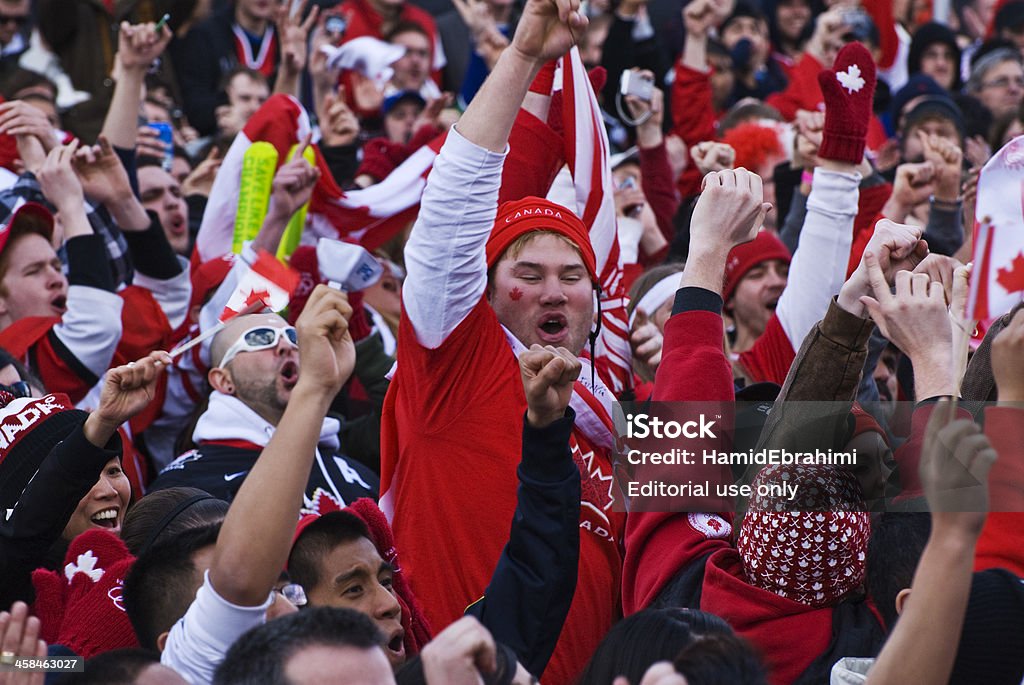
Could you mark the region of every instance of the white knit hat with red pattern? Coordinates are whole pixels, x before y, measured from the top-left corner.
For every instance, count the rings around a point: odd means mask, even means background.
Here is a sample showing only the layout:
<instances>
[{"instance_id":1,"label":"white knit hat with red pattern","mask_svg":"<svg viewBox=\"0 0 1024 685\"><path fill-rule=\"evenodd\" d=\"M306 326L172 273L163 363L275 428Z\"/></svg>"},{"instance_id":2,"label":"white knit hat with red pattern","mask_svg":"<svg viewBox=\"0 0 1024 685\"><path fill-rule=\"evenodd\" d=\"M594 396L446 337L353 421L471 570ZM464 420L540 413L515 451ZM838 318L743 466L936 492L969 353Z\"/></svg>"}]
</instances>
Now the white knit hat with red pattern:
<instances>
[{"instance_id":1,"label":"white knit hat with red pattern","mask_svg":"<svg viewBox=\"0 0 1024 685\"><path fill-rule=\"evenodd\" d=\"M862 584L865 572L865 557L870 531L870 520L863 503L859 485L851 473L826 466L784 466L772 465L761 470L754 482L754 495L741 527L737 544L748 582L776 594L813 607L833 605ZM784 483L798 486L794 500L757 496L758 485Z\"/></svg>"}]
</instances>

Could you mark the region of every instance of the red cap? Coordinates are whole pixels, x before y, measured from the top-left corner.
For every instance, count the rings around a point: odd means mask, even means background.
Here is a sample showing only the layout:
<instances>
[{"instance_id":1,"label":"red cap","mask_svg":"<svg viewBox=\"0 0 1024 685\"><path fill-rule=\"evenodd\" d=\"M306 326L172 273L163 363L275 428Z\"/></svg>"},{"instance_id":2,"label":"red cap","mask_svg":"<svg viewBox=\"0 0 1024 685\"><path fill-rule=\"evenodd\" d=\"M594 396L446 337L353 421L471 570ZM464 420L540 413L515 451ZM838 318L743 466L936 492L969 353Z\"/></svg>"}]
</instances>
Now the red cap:
<instances>
[{"instance_id":1,"label":"red cap","mask_svg":"<svg viewBox=\"0 0 1024 685\"><path fill-rule=\"evenodd\" d=\"M791 256L787 248L773 232L762 229L752 241L734 247L730 252L726 263L723 290L723 300L727 302L738 284L745 274L757 265L763 262L776 259L782 260L789 264Z\"/></svg>"},{"instance_id":2,"label":"red cap","mask_svg":"<svg viewBox=\"0 0 1024 685\"><path fill-rule=\"evenodd\" d=\"M11 237L28 233L35 233L42 236L48 241L52 240L54 225L53 214L42 205L34 202L26 202L14 210L6 223L0 226L0 253L4 250Z\"/></svg>"},{"instance_id":3,"label":"red cap","mask_svg":"<svg viewBox=\"0 0 1024 685\"><path fill-rule=\"evenodd\" d=\"M587 228L575 214L563 206L538 197L527 197L520 200L505 202L499 207L496 220L486 247L487 264L489 268L495 264L511 243L521 236L530 232L546 230L557 233L565 237L580 249L583 261L592 281L597 282L596 259Z\"/></svg>"}]
</instances>

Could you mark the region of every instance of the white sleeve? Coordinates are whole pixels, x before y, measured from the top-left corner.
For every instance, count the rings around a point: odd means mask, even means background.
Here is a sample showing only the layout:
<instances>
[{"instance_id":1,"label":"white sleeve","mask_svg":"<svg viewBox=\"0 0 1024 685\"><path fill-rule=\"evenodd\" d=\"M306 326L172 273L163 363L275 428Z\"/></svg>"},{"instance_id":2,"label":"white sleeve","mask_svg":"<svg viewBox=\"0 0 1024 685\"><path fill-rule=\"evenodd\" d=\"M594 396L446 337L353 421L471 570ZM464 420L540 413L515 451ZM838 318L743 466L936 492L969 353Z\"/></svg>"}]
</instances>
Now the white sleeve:
<instances>
[{"instance_id":1,"label":"white sleeve","mask_svg":"<svg viewBox=\"0 0 1024 685\"><path fill-rule=\"evenodd\" d=\"M172 330L177 329L184 321L187 314L192 292L190 270L190 264L179 256L179 261L183 266L183 272L169 279L158 279L136 272L133 283L150 291L154 299L160 306L167 317Z\"/></svg>"},{"instance_id":2,"label":"white sleeve","mask_svg":"<svg viewBox=\"0 0 1024 685\"><path fill-rule=\"evenodd\" d=\"M274 599L272 592L262 606L244 607L231 604L219 596L211 584L208 570L204 576L204 582L186 613L171 629L161 656L161 663L175 671L192 685L207 685L212 682L214 673L229 648L239 637L250 629L265 623L267 611Z\"/></svg>"},{"instance_id":3,"label":"white sleeve","mask_svg":"<svg viewBox=\"0 0 1024 685\"><path fill-rule=\"evenodd\" d=\"M422 197L419 214L405 249L407 275L403 288L403 304L420 344L430 349L439 347L476 305L486 289L487 273L485 247L497 213L497 201L505 153L495 153L465 140L453 126L433 166Z\"/></svg>"},{"instance_id":4,"label":"white sleeve","mask_svg":"<svg viewBox=\"0 0 1024 685\"><path fill-rule=\"evenodd\" d=\"M69 285L66 304L67 308L60 322L53 327L53 332L64 346L91 372L100 378L108 369L122 334L121 314L124 301L117 294L85 285Z\"/></svg>"},{"instance_id":5,"label":"white sleeve","mask_svg":"<svg viewBox=\"0 0 1024 685\"><path fill-rule=\"evenodd\" d=\"M794 349L798 349L806 335L817 322L824 318L831 300L838 293L844 282L851 248L854 220L858 210L860 174L835 172L816 168L814 174L811 193L807 201L807 212L790 268L787 285L778 303L776 315Z\"/></svg>"}]
</instances>

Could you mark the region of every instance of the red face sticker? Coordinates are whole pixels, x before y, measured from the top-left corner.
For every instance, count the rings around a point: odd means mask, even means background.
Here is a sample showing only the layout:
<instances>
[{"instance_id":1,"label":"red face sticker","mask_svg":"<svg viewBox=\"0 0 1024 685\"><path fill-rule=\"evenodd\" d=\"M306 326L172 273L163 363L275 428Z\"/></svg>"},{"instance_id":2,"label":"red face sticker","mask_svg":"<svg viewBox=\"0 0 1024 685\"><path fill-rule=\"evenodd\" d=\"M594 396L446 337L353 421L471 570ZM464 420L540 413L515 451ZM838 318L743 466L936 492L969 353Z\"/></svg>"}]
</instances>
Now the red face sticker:
<instances>
[{"instance_id":1,"label":"red face sticker","mask_svg":"<svg viewBox=\"0 0 1024 685\"><path fill-rule=\"evenodd\" d=\"M509 296L512 301L517 301L521 299L523 295L522 291L517 287L513 287L511 291L509 292Z\"/></svg>"}]
</instances>

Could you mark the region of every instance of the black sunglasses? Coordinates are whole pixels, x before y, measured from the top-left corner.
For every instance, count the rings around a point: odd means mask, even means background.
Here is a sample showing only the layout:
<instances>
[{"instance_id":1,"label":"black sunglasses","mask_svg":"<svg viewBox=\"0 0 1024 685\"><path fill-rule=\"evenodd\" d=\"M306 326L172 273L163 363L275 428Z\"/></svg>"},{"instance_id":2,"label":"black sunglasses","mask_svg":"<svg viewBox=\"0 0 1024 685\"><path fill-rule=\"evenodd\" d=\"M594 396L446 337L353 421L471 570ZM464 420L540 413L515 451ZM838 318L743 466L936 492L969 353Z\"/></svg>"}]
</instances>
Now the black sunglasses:
<instances>
[{"instance_id":1,"label":"black sunglasses","mask_svg":"<svg viewBox=\"0 0 1024 685\"><path fill-rule=\"evenodd\" d=\"M30 21L30 15L8 15L0 13L0 24L10 23L14 23L19 27L24 25Z\"/></svg>"}]
</instances>

